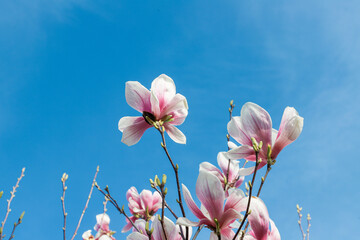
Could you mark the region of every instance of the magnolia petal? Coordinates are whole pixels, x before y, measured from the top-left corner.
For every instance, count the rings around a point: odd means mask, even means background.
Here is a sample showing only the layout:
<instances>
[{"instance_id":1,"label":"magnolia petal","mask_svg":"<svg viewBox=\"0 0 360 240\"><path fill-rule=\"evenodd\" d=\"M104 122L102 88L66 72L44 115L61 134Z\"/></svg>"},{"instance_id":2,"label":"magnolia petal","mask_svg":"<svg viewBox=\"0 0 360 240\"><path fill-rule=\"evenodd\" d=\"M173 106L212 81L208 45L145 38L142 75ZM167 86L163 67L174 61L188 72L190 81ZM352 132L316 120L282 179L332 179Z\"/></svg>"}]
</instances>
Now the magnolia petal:
<instances>
[{"instance_id":1,"label":"magnolia petal","mask_svg":"<svg viewBox=\"0 0 360 240\"><path fill-rule=\"evenodd\" d=\"M228 147L231 149L238 147L234 142L230 141L228 141Z\"/></svg>"},{"instance_id":2,"label":"magnolia petal","mask_svg":"<svg viewBox=\"0 0 360 240\"><path fill-rule=\"evenodd\" d=\"M175 95L176 93L176 88L174 82L171 78L164 74L162 74L154 80L151 85L151 92L154 93L159 101L159 106L160 110L164 108L171 100Z\"/></svg>"},{"instance_id":3,"label":"magnolia petal","mask_svg":"<svg viewBox=\"0 0 360 240\"><path fill-rule=\"evenodd\" d=\"M228 130L230 136L232 137L238 142L243 145L252 145L251 136L249 136L247 132L245 130L243 125L241 121L241 117L237 116L231 119L227 126L227 130Z\"/></svg>"},{"instance_id":4,"label":"magnolia petal","mask_svg":"<svg viewBox=\"0 0 360 240\"><path fill-rule=\"evenodd\" d=\"M211 232L210 236L210 240L218 240L219 239L217 235L213 232Z\"/></svg>"},{"instance_id":5,"label":"magnolia petal","mask_svg":"<svg viewBox=\"0 0 360 240\"><path fill-rule=\"evenodd\" d=\"M238 172L239 176L247 176L253 173L255 169L255 167L251 167L247 168L240 168Z\"/></svg>"},{"instance_id":6,"label":"magnolia petal","mask_svg":"<svg viewBox=\"0 0 360 240\"><path fill-rule=\"evenodd\" d=\"M236 148L231 149L231 150L226 153L226 157L230 159L238 159L247 158L250 156L255 155L255 152L252 146L244 145L243 145Z\"/></svg>"},{"instance_id":7,"label":"magnolia petal","mask_svg":"<svg viewBox=\"0 0 360 240\"><path fill-rule=\"evenodd\" d=\"M174 112L169 113L172 115L173 120L170 122L169 123L173 125L181 125L185 120L188 114L188 110L186 109L182 109Z\"/></svg>"},{"instance_id":8,"label":"magnolia petal","mask_svg":"<svg viewBox=\"0 0 360 240\"><path fill-rule=\"evenodd\" d=\"M161 195L157 192L154 192L153 196L152 211L155 212L162 207L162 199Z\"/></svg>"},{"instance_id":9,"label":"magnolia petal","mask_svg":"<svg viewBox=\"0 0 360 240\"><path fill-rule=\"evenodd\" d=\"M102 236L97 239L99 240L113 240L110 236L106 235L102 235Z\"/></svg>"},{"instance_id":10,"label":"magnolia petal","mask_svg":"<svg viewBox=\"0 0 360 240\"><path fill-rule=\"evenodd\" d=\"M303 128L303 121L304 119L298 115L297 111L293 108L287 107L284 112L277 138L273 147L272 152L272 158L275 159L280 151L286 146L296 140L301 133Z\"/></svg>"},{"instance_id":11,"label":"magnolia petal","mask_svg":"<svg viewBox=\"0 0 360 240\"><path fill-rule=\"evenodd\" d=\"M132 233L128 236L127 237L126 239L129 240L147 240L149 239L148 236L146 236L138 232L134 232Z\"/></svg>"},{"instance_id":12,"label":"magnolia petal","mask_svg":"<svg viewBox=\"0 0 360 240\"><path fill-rule=\"evenodd\" d=\"M183 196L184 194L184 199L191 212L199 219L205 218L205 217L201 210L198 208L193 199L190 192L184 184L182 184Z\"/></svg>"},{"instance_id":13,"label":"magnolia petal","mask_svg":"<svg viewBox=\"0 0 360 240\"><path fill-rule=\"evenodd\" d=\"M127 232L132 229L133 226L132 226L131 222L128 222L123 228L121 231L123 233Z\"/></svg>"},{"instance_id":14,"label":"magnolia petal","mask_svg":"<svg viewBox=\"0 0 360 240\"><path fill-rule=\"evenodd\" d=\"M225 197L225 194L220 181L215 175L210 173L206 171L200 171L199 174L196 185L196 193L199 199L209 213L211 219L216 219L214 218L220 219L223 213L223 205Z\"/></svg>"},{"instance_id":15,"label":"magnolia petal","mask_svg":"<svg viewBox=\"0 0 360 240\"><path fill-rule=\"evenodd\" d=\"M98 231L100 229L104 231L109 231L110 217L105 213L101 214L96 215L97 225L96 223L95 230Z\"/></svg>"},{"instance_id":16,"label":"magnolia petal","mask_svg":"<svg viewBox=\"0 0 360 240\"><path fill-rule=\"evenodd\" d=\"M170 124L165 124L164 126L166 131L171 139L175 142L181 144L186 144L186 137L179 129L174 126L173 126Z\"/></svg>"},{"instance_id":17,"label":"magnolia petal","mask_svg":"<svg viewBox=\"0 0 360 240\"><path fill-rule=\"evenodd\" d=\"M243 210L246 206L243 206L245 202L240 200L245 199L245 195L243 191L239 189L233 189L229 190L229 196L225 204L224 211L226 211L230 209L234 209L239 212Z\"/></svg>"},{"instance_id":18,"label":"magnolia petal","mask_svg":"<svg viewBox=\"0 0 360 240\"><path fill-rule=\"evenodd\" d=\"M232 240L234 238L235 234L232 230L231 228L227 227L226 228L222 228L220 231L221 235L221 239L224 240Z\"/></svg>"},{"instance_id":19,"label":"magnolia petal","mask_svg":"<svg viewBox=\"0 0 360 240\"><path fill-rule=\"evenodd\" d=\"M180 94L176 94L171 100L171 101L167 103L167 104L162 111L162 115L167 115L173 112L175 112L181 110L188 110L188 106L186 98L182 95Z\"/></svg>"},{"instance_id":20,"label":"magnolia petal","mask_svg":"<svg viewBox=\"0 0 360 240\"><path fill-rule=\"evenodd\" d=\"M118 128L122 133L124 129L132 125L143 121L143 117L123 117L119 120L118 124Z\"/></svg>"},{"instance_id":21,"label":"magnolia petal","mask_svg":"<svg viewBox=\"0 0 360 240\"><path fill-rule=\"evenodd\" d=\"M271 231L268 239L271 240L281 240L280 234L274 222L270 219L270 223Z\"/></svg>"},{"instance_id":22,"label":"magnolia petal","mask_svg":"<svg viewBox=\"0 0 360 240\"><path fill-rule=\"evenodd\" d=\"M138 82L136 81L128 81L127 83L126 81L125 94L126 100L129 105L133 108L142 113L143 111L149 112L151 111L150 100L150 91Z\"/></svg>"},{"instance_id":23,"label":"magnolia petal","mask_svg":"<svg viewBox=\"0 0 360 240\"><path fill-rule=\"evenodd\" d=\"M85 231L82 235L82 238L85 240L89 239L92 235L91 232L93 231L90 230Z\"/></svg>"},{"instance_id":24,"label":"magnolia petal","mask_svg":"<svg viewBox=\"0 0 360 240\"><path fill-rule=\"evenodd\" d=\"M200 165L199 170L207 171L211 172L217 176L217 177L222 178L222 174L220 170L216 167L210 163L208 162L202 162Z\"/></svg>"},{"instance_id":25,"label":"magnolia petal","mask_svg":"<svg viewBox=\"0 0 360 240\"><path fill-rule=\"evenodd\" d=\"M267 240L267 236L269 228L269 215L266 207L264 203L261 199L256 197L252 197L250 205L251 214L248 216L248 220L250 224L251 228L257 240Z\"/></svg>"},{"instance_id":26,"label":"magnolia petal","mask_svg":"<svg viewBox=\"0 0 360 240\"><path fill-rule=\"evenodd\" d=\"M227 210L226 210L220 219L219 222L221 228L229 228L228 226L236 220L236 219L241 218L241 216L239 212L234 209L229 209Z\"/></svg>"},{"instance_id":27,"label":"magnolia petal","mask_svg":"<svg viewBox=\"0 0 360 240\"><path fill-rule=\"evenodd\" d=\"M239 168L239 162L235 160L231 160L226 156L226 152L219 152L217 156L217 160L218 164L222 170L224 174L227 174L228 176L228 181L231 182L236 178L237 178L237 176Z\"/></svg>"},{"instance_id":28,"label":"magnolia petal","mask_svg":"<svg viewBox=\"0 0 360 240\"><path fill-rule=\"evenodd\" d=\"M191 221L188 219L184 217L179 217L176 222L177 225L188 226L188 227L199 226L199 222L195 222Z\"/></svg>"},{"instance_id":29,"label":"magnolia petal","mask_svg":"<svg viewBox=\"0 0 360 240\"><path fill-rule=\"evenodd\" d=\"M151 92L150 100L151 104L151 113L154 115L156 119L160 119L161 118L161 114L160 103L158 98L152 90Z\"/></svg>"},{"instance_id":30,"label":"magnolia petal","mask_svg":"<svg viewBox=\"0 0 360 240\"><path fill-rule=\"evenodd\" d=\"M122 142L129 146L136 144L139 141L146 130L152 126L150 125L143 119L142 120L139 119L134 122L135 123L127 127L123 130Z\"/></svg>"},{"instance_id":31,"label":"magnolia petal","mask_svg":"<svg viewBox=\"0 0 360 240\"><path fill-rule=\"evenodd\" d=\"M271 118L267 111L258 105L254 103L249 102L244 104L241 110L240 122L241 122L243 129L247 134L248 137L254 137L258 142L262 141L264 146L268 146L268 144L271 144L272 122ZM253 144L246 144L251 146Z\"/></svg>"},{"instance_id":32,"label":"magnolia petal","mask_svg":"<svg viewBox=\"0 0 360 240\"><path fill-rule=\"evenodd\" d=\"M148 190L143 190L140 194L141 204L143 209L148 209L150 211L152 209L153 197L152 192Z\"/></svg>"}]
</instances>

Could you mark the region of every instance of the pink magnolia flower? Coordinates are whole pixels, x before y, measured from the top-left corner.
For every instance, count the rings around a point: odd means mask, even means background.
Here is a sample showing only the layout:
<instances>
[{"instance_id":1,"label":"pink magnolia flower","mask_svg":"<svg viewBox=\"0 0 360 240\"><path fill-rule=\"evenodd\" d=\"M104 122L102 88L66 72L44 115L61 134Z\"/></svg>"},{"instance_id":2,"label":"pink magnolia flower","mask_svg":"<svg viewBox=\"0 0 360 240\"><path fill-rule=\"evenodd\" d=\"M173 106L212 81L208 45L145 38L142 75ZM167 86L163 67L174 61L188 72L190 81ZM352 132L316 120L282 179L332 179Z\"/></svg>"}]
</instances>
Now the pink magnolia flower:
<instances>
[{"instance_id":1,"label":"pink magnolia flower","mask_svg":"<svg viewBox=\"0 0 360 240\"><path fill-rule=\"evenodd\" d=\"M239 161L235 160L230 160L230 168L229 165L229 160L226 156L224 152L220 152L217 157L217 161L220 169L208 162L202 162L200 165L200 171L207 171L218 177L222 185L222 187L225 191L226 197L228 197L228 190L231 188L238 188L242 184L244 180L244 176L250 175L253 171L255 167L247 168L239 168Z\"/></svg>"},{"instance_id":2,"label":"pink magnolia flower","mask_svg":"<svg viewBox=\"0 0 360 240\"><path fill-rule=\"evenodd\" d=\"M247 205L242 206L245 202L241 201L244 197L244 193L239 189L233 189L226 201L225 205L224 207L225 193L223 189L222 184L217 176L208 171L200 170L199 176L196 185L196 193L202 205L200 209L196 205L189 191L184 184L183 186L182 184L184 199L187 205L192 212L199 220L199 222L192 222L185 218L178 218L177 223L178 224L186 226L199 226L204 224L213 231L212 237L217 236L216 234L220 234L223 240L232 239L234 236L231 225L236 219L241 218L240 211L242 209Z\"/></svg>"},{"instance_id":3,"label":"pink magnolia flower","mask_svg":"<svg viewBox=\"0 0 360 240\"><path fill-rule=\"evenodd\" d=\"M274 222L270 218L266 207L263 201L256 197L252 197L250 205L251 214L247 217L250 224L251 228L249 232L245 235L244 240L281 240L280 234ZM248 198L246 198L242 201L248 201ZM269 228L269 222L271 227L271 231Z\"/></svg>"},{"instance_id":4,"label":"pink magnolia flower","mask_svg":"<svg viewBox=\"0 0 360 240\"><path fill-rule=\"evenodd\" d=\"M166 131L172 140L178 143L185 144L186 142L186 136L175 126L182 124L188 114L188 107L186 99L182 94L176 94L176 88L172 79L163 73L152 82L150 91L138 82L136 81L128 81L126 84L125 95L127 103L143 115L140 117L124 117L120 119L118 126L119 130L123 133L122 142L129 146L136 144L147 129L153 126L151 122L161 121Z\"/></svg>"},{"instance_id":5,"label":"pink magnolia flower","mask_svg":"<svg viewBox=\"0 0 360 240\"><path fill-rule=\"evenodd\" d=\"M96 216L97 223L96 224L94 227L94 230L98 232L97 233L94 238L93 234L92 236L91 230L84 232L82 236L83 240L115 240L115 238L111 236L116 232L111 231L109 228L110 220L109 216L105 213L104 213Z\"/></svg>"},{"instance_id":6,"label":"pink magnolia flower","mask_svg":"<svg viewBox=\"0 0 360 240\"><path fill-rule=\"evenodd\" d=\"M263 141L263 146L259 152L259 156L263 161L260 163L259 168L267 164L268 154L268 146L271 146L271 160L275 160L280 151L286 146L296 140L303 128L303 119L293 107L286 107L284 111L280 126L279 131L272 128L272 121L268 112L256 104L249 102L244 104L241 110L241 115L238 117L233 117L231 121L228 124L228 131L231 137L232 137L243 146L235 147L233 143L231 143L232 149L227 154L228 157L232 159L239 159L244 158L251 161L255 161L255 153L252 146L252 142L251 138L255 138L257 142Z\"/></svg>"},{"instance_id":7,"label":"pink magnolia flower","mask_svg":"<svg viewBox=\"0 0 360 240\"><path fill-rule=\"evenodd\" d=\"M128 202L128 206L132 215L134 215L129 218L134 222L138 219L144 219L147 221L153 218L153 216L162 206L162 199L159 193L157 192L152 193L152 192L148 190L144 190L139 194L135 187L131 187L126 193L126 197ZM125 226L122 231L123 232L129 231L133 227L130 221Z\"/></svg>"},{"instance_id":8,"label":"pink magnolia flower","mask_svg":"<svg viewBox=\"0 0 360 240\"><path fill-rule=\"evenodd\" d=\"M164 227L166 235L166 238L160 221L157 216L153 221L152 226L153 232L151 235L151 240L182 240L182 238L180 234L180 226L174 224L171 220L166 217L164 217ZM127 240L148 240L149 238L146 232L145 224L146 224L145 220L137 220L135 223L140 232L137 232L136 230L127 237ZM191 237L192 233L192 229L188 227L189 231L189 235L187 236ZM185 227L182 227L183 233L185 233Z\"/></svg>"}]
</instances>

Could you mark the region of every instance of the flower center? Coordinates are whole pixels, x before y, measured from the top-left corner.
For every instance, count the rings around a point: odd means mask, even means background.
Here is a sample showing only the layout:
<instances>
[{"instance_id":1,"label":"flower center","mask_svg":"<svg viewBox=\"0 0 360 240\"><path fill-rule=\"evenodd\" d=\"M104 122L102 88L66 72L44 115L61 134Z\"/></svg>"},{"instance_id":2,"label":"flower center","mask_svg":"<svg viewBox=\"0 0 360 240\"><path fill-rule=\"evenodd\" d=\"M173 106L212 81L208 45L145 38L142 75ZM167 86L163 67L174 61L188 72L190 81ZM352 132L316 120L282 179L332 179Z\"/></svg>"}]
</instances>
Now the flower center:
<instances>
[{"instance_id":1,"label":"flower center","mask_svg":"<svg viewBox=\"0 0 360 240\"><path fill-rule=\"evenodd\" d=\"M151 122L152 121L153 122L157 121L156 120L155 116L151 113L147 112L144 111L142 115L144 119L149 125L153 125ZM150 118L150 121L149 120Z\"/></svg>"}]
</instances>

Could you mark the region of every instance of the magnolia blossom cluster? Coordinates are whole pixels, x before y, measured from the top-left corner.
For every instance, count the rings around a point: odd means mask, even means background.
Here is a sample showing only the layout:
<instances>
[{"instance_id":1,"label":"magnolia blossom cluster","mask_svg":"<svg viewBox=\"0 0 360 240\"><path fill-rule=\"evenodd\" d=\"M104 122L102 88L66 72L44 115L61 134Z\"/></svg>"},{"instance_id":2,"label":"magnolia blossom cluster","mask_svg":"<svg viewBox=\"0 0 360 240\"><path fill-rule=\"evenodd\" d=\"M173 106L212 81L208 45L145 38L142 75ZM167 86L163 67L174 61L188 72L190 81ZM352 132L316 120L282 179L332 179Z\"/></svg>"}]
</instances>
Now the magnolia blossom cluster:
<instances>
[{"instance_id":1,"label":"magnolia blossom cluster","mask_svg":"<svg viewBox=\"0 0 360 240\"><path fill-rule=\"evenodd\" d=\"M123 133L121 141L130 146L136 144L148 128L155 127L162 135L162 145L173 167L175 173L179 195L178 202L183 214L178 217L164 201L165 194L164 185L155 184L155 193L145 189L139 194L135 187L131 187L126 195L131 216L126 219L127 223L121 232L133 231L127 236L127 240L175 240L196 238L198 232L204 227L210 230L210 239L215 240L219 239L228 240L234 239L257 240L280 240L280 234L275 224L270 218L266 205L259 197L251 194L252 184L245 194L240 188L246 176L252 177L254 183L257 170L267 165L269 170L275 163L279 153L285 147L297 139L303 129L303 119L294 108L290 107L285 108L279 130L272 129L272 119L267 111L254 103L248 102L243 105L240 116L233 116L227 126L228 133L238 144L228 140L228 152L218 152L217 161L219 168L208 162L201 162L196 183L196 195L201 204L199 208L188 189L183 183L181 191L178 175L179 166L174 164L165 143L164 135L165 131L174 142L183 144L187 141L185 136L176 126L182 124L188 114L187 100L183 95L176 93L175 84L171 78L163 74L152 82L150 91L138 82L127 82L125 92L126 100L129 105L143 115L138 117L124 117L119 120L118 128ZM102 236L113 239L108 227L109 219L105 223L99 221L95 230L99 231L95 238L99 240ZM195 217L185 217L183 206L188 207ZM167 207L174 217L174 221L164 215ZM84 239L89 239L90 233L86 231ZM246 166L249 161L255 162L254 166ZM240 165L241 159L245 159L245 164ZM193 227L199 227L195 235ZM165 202L174 204L170 199ZM182 197L185 204L181 202Z\"/></svg>"},{"instance_id":2,"label":"magnolia blossom cluster","mask_svg":"<svg viewBox=\"0 0 360 240\"><path fill-rule=\"evenodd\" d=\"M109 226L110 222L110 220L109 216L105 213L104 213L96 216L97 223L96 224L94 227L94 230L97 231L96 235L94 236L92 235L92 231L90 230L84 232L82 236L83 240L114 240L116 239L112 236L115 232L110 230Z\"/></svg>"}]
</instances>

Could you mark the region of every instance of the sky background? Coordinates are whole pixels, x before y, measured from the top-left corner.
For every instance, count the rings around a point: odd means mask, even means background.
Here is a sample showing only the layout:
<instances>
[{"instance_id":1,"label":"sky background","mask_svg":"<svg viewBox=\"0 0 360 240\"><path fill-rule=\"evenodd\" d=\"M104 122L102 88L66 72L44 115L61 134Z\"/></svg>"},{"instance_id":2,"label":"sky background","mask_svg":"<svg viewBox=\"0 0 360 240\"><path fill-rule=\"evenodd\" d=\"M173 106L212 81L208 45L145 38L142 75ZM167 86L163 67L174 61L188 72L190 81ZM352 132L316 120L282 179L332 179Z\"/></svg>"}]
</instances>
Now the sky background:
<instances>
[{"instance_id":1,"label":"sky background","mask_svg":"<svg viewBox=\"0 0 360 240\"><path fill-rule=\"evenodd\" d=\"M226 150L226 139L229 101L233 98L235 105L234 115L239 115L241 107L247 101L255 102L267 110L272 117L274 128L278 128L284 108L293 105L304 118L304 128L300 137L280 153L263 189L262 197L284 240L301 238L297 222L296 203L301 204L305 216L308 212L312 215L311 239L356 239L360 234L360 217L357 143L360 130L360 65L360 1L341 1L253 1L245 0L213 1L148 1L22 0L0 0L0 189L5 191L0 203L0 220L6 212L6 199L22 168L26 167L26 175L14 200L12 210L5 229L8 235L11 227L23 210L27 212L15 235L15 239L61 239L63 219L60 198L62 191L60 179L64 171L69 174L66 204L68 214L68 238L71 237L86 201L96 166L100 165L98 181L101 186L108 185L118 202L126 205L125 193L132 185L141 190L149 187L148 180L156 174L168 173L169 198L176 209L174 201L176 194L172 171L160 145L160 137L153 128L148 130L138 144L129 148L121 142L121 134L117 129L118 120L124 116L137 116L137 112L127 105L124 94L126 81L139 81L148 89L153 79L163 73L173 78L178 92L187 97L189 108L187 120L180 128L187 136L187 145L175 144L168 139L169 152L180 166L180 177L195 197L195 185L199 164L205 160L216 165L217 152ZM95 190L76 239L81 239L81 234L95 225L95 215L102 212L102 196ZM119 234L126 221L112 207L108 206L112 229L117 231L116 239L125 239L126 235ZM204 230L198 239L207 239L210 233Z\"/></svg>"}]
</instances>

